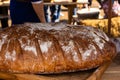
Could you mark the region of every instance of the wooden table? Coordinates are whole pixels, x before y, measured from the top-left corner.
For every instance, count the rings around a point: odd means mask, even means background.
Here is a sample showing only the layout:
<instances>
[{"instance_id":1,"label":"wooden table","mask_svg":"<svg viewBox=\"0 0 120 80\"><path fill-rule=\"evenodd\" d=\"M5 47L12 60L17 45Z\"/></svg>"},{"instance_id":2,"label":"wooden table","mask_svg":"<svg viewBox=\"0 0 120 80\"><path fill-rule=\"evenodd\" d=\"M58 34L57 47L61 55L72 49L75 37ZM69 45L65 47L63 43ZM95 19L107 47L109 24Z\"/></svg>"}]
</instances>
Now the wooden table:
<instances>
[{"instance_id":1,"label":"wooden table","mask_svg":"<svg viewBox=\"0 0 120 80\"><path fill-rule=\"evenodd\" d=\"M68 9L68 22L70 25L72 21L73 11L73 10L76 6L77 4L81 5L79 4L88 4L88 2L83 3L85 2L81 3L77 2L59 2L51 3L47 2L43 4L46 5L50 5L48 6L53 5L67 5ZM0 4L0 6L3 6L6 7L4 6L9 7L10 4L8 3L4 3Z\"/></svg>"}]
</instances>

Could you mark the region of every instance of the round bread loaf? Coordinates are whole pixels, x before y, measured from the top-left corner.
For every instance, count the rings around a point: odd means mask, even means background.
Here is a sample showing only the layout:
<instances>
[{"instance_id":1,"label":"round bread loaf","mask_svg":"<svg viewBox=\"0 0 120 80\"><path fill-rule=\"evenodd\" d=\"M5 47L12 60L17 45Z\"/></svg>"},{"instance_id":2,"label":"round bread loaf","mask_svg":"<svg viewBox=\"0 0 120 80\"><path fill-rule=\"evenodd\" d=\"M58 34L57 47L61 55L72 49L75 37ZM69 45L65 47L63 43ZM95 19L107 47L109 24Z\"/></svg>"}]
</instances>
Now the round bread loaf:
<instances>
[{"instance_id":1,"label":"round bread loaf","mask_svg":"<svg viewBox=\"0 0 120 80\"><path fill-rule=\"evenodd\" d=\"M71 25L57 24L51 24L45 23L47 24L35 23L28 23L30 24L26 24L14 26L5 29L1 31L0 32L0 71L3 71L17 73L35 73L42 74L51 73L57 73L70 72L82 70L87 70L93 68L95 68L101 65L105 62L112 60L115 55L116 51L116 49L114 45L109 39L106 35L105 33L98 29L92 28L94 27L80 26Z\"/></svg>"}]
</instances>

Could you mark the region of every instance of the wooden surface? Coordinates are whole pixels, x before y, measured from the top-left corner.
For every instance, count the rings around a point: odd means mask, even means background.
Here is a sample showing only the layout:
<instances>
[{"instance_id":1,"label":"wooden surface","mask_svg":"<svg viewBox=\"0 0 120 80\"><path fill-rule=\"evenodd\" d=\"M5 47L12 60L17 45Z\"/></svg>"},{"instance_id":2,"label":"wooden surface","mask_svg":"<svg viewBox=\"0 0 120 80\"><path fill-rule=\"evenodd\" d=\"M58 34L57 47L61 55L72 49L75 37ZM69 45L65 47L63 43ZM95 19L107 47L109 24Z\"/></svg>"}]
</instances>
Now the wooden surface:
<instances>
[{"instance_id":1,"label":"wooden surface","mask_svg":"<svg viewBox=\"0 0 120 80\"><path fill-rule=\"evenodd\" d=\"M1 71L0 76L0 80L2 79L7 80L85 80L89 75L90 77L90 74L95 70L92 70L90 71L77 72L71 73L58 74L44 75L40 75L26 74L16 74L2 73Z\"/></svg>"},{"instance_id":2,"label":"wooden surface","mask_svg":"<svg viewBox=\"0 0 120 80\"><path fill-rule=\"evenodd\" d=\"M44 5L70 5L83 4L88 4L88 2L44 2ZM11 4L8 2L0 2L0 6L9 6Z\"/></svg>"},{"instance_id":3,"label":"wooden surface","mask_svg":"<svg viewBox=\"0 0 120 80\"><path fill-rule=\"evenodd\" d=\"M85 71L70 73L59 74L45 75L40 75L26 74L16 74L2 73L1 71L0 76L0 80L2 79L5 80L86 80L86 78L90 76L95 70L94 68L93 70ZM109 67L104 73L102 77L102 80L120 80L120 53L119 53L116 58L115 58L113 62Z\"/></svg>"},{"instance_id":4,"label":"wooden surface","mask_svg":"<svg viewBox=\"0 0 120 80\"><path fill-rule=\"evenodd\" d=\"M109 7L108 14L109 12L108 21L108 35L111 36L111 26L112 28L111 24L112 12L112 0L109 0Z\"/></svg>"},{"instance_id":5,"label":"wooden surface","mask_svg":"<svg viewBox=\"0 0 120 80\"><path fill-rule=\"evenodd\" d=\"M120 54L119 52L113 62L105 72L102 78L102 80L120 80Z\"/></svg>"}]
</instances>

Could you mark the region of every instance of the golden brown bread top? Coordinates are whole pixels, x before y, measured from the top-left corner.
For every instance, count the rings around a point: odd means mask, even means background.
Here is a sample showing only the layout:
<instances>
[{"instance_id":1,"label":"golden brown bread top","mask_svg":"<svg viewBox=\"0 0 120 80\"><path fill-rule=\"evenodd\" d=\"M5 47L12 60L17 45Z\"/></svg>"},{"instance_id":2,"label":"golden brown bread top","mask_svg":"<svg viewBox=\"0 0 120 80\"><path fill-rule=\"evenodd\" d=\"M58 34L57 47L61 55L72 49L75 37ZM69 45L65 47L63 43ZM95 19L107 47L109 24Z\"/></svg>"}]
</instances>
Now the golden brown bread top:
<instances>
[{"instance_id":1,"label":"golden brown bread top","mask_svg":"<svg viewBox=\"0 0 120 80\"><path fill-rule=\"evenodd\" d=\"M28 23L30 24L19 25L12 27L6 29L2 31L0 31L0 70L2 71L6 71L20 73L57 73L74 71L90 69L99 66L104 62L111 60L114 57L115 53L115 47L111 42L104 32L101 31L101 30L90 27L77 26L73 25L69 25L69 26L62 24L51 24L31 23L33 24Z\"/></svg>"}]
</instances>

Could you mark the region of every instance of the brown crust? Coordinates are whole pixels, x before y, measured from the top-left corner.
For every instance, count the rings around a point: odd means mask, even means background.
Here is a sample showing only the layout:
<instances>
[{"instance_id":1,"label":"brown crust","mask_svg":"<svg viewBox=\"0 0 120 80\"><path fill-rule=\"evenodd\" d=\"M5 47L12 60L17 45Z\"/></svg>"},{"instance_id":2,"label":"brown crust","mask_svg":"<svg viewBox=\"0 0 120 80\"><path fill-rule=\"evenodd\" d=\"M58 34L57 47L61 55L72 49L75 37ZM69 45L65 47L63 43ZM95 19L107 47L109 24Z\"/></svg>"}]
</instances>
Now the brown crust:
<instances>
[{"instance_id":1,"label":"brown crust","mask_svg":"<svg viewBox=\"0 0 120 80\"><path fill-rule=\"evenodd\" d=\"M73 26L69 26L62 24L43 24L38 23L34 24L30 24L18 25L14 27L13 26L2 31L0 31L0 70L3 71L18 73L41 73L39 74L45 73L43 74L50 73L58 73L76 71L82 70L86 70L100 66L102 64L107 61L112 60L116 53L114 44L110 41L108 37L101 31L97 29L90 27L77 26L71 25Z\"/></svg>"}]
</instances>

